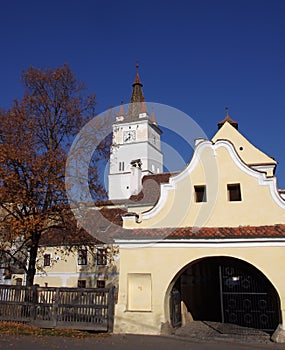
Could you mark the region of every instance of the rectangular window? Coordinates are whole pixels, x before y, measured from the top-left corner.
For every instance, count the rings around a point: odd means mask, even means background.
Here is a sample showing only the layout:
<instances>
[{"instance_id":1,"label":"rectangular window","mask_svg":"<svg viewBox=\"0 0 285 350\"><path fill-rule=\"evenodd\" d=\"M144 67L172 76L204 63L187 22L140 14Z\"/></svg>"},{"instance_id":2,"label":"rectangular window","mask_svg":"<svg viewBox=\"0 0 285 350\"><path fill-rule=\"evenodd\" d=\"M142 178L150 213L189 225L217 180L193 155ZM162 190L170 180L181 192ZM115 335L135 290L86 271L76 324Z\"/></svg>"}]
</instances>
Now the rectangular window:
<instances>
[{"instance_id":1,"label":"rectangular window","mask_svg":"<svg viewBox=\"0 0 285 350\"><path fill-rule=\"evenodd\" d=\"M107 265L107 249L105 248L97 248L96 261L97 259L97 265Z\"/></svg>"},{"instance_id":2,"label":"rectangular window","mask_svg":"<svg viewBox=\"0 0 285 350\"><path fill-rule=\"evenodd\" d=\"M51 255L49 254L44 254L44 266L46 267L51 265Z\"/></svg>"},{"instance_id":3,"label":"rectangular window","mask_svg":"<svg viewBox=\"0 0 285 350\"><path fill-rule=\"evenodd\" d=\"M194 186L195 192L195 201L198 202L206 202L207 200L206 191L206 187L205 185L202 185L198 186Z\"/></svg>"},{"instance_id":4,"label":"rectangular window","mask_svg":"<svg viewBox=\"0 0 285 350\"><path fill-rule=\"evenodd\" d=\"M80 249L78 252L78 265L87 265L87 250L85 249Z\"/></svg>"},{"instance_id":5,"label":"rectangular window","mask_svg":"<svg viewBox=\"0 0 285 350\"><path fill-rule=\"evenodd\" d=\"M78 288L86 288L86 280L78 280Z\"/></svg>"},{"instance_id":6,"label":"rectangular window","mask_svg":"<svg viewBox=\"0 0 285 350\"><path fill-rule=\"evenodd\" d=\"M97 288L105 288L105 280L97 280Z\"/></svg>"},{"instance_id":7,"label":"rectangular window","mask_svg":"<svg viewBox=\"0 0 285 350\"><path fill-rule=\"evenodd\" d=\"M241 191L240 184L228 184L227 186L228 196L228 200L231 201L241 201Z\"/></svg>"},{"instance_id":8,"label":"rectangular window","mask_svg":"<svg viewBox=\"0 0 285 350\"><path fill-rule=\"evenodd\" d=\"M119 162L119 171L124 171L124 162Z\"/></svg>"}]
</instances>

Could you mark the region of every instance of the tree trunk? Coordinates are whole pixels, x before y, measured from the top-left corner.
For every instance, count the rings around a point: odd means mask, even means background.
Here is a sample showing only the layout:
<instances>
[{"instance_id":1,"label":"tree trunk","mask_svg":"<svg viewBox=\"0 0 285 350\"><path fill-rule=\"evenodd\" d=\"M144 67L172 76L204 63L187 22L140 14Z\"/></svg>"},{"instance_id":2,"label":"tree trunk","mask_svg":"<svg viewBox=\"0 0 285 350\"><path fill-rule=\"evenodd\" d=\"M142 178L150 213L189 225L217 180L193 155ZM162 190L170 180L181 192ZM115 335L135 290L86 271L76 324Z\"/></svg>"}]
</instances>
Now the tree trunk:
<instances>
[{"instance_id":1,"label":"tree trunk","mask_svg":"<svg viewBox=\"0 0 285 350\"><path fill-rule=\"evenodd\" d=\"M29 259L27 275L26 282L26 286L32 286L34 283L34 278L36 271L36 261L38 250L38 245L40 236L36 233L34 233L32 242L29 253Z\"/></svg>"}]
</instances>

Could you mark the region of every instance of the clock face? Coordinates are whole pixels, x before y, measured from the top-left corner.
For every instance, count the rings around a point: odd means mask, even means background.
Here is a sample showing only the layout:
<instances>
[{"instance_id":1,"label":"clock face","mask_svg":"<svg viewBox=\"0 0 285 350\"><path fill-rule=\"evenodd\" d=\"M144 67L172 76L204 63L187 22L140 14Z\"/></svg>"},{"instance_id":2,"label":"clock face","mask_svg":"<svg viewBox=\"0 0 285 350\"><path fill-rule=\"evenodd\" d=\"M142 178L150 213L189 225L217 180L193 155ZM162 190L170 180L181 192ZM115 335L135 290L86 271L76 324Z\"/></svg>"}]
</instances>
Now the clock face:
<instances>
[{"instance_id":1,"label":"clock face","mask_svg":"<svg viewBox=\"0 0 285 350\"><path fill-rule=\"evenodd\" d=\"M132 142L136 140L136 131L134 130L130 130L128 131L124 131L123 140L125 142Z\"/></svg>"}]
</instances>

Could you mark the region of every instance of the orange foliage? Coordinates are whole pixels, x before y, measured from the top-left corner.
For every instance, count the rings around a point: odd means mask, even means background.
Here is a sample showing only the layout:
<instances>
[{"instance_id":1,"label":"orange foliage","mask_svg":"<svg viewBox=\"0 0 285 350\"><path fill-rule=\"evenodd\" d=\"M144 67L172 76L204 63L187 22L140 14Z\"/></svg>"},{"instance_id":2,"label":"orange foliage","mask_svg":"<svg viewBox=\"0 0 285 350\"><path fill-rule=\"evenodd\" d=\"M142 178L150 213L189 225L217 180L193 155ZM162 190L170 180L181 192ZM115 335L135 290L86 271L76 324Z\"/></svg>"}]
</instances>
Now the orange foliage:
<instances>
[{"instance_id":1,"label":"orange foliage","mask_svg":"<svg viewBox=\"0 0 285 350\"><path fill-rule=\"evenodd\" d=\"M70 218L70 213L67 208L64 177L67 152L74 137L85 123L94 116L95 96L84 97L84 85L75 78L67 64L54 70L49 68L44 70L31 67L22 75L22 81L25 87L25 93L21 101L15 101L11 109L6 112L0 112L0 191L1 229L2 239L0 245L0 254L6 254L10 260L25 270L27 274L27 284L32 285L35 272L35 267L38 245L41 235L54 227L64 227L65 231L68 225L72 225L75 230L77 225Z\"/></svg>"}]
</instances>

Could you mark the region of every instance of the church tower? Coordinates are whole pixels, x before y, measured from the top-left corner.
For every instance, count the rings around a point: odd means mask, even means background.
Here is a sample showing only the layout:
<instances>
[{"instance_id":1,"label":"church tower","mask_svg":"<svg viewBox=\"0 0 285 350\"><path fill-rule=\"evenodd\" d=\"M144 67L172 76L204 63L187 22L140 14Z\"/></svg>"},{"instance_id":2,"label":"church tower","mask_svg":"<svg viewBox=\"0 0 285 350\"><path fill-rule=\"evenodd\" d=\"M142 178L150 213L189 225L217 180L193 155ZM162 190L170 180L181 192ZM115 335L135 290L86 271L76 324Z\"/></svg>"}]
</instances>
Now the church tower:
<instances>
[{"instance_id":1,"label":"church tower","mask_svg":"<svg viewBox=\"0 0 285 350\"><path fill-rule=\"evenodd\" d=\"M133 89L128 110L125 115L121 105L120 113L113 124L113 135L110 159L109 183L108 194L110 200L119 199L126 199L133 195L138 194L141 189L141 180L144 175L160 173L163 171L163 156L161 152L160 137L162 133L155 120L153 112L150 118L146 106L142 88L142 84L138 73L138 66L137 64L135 81L132 85Z\"/></svg>"}]
</instances>

